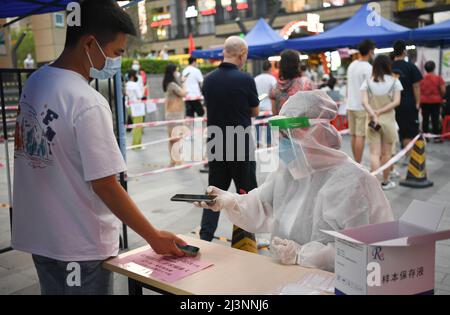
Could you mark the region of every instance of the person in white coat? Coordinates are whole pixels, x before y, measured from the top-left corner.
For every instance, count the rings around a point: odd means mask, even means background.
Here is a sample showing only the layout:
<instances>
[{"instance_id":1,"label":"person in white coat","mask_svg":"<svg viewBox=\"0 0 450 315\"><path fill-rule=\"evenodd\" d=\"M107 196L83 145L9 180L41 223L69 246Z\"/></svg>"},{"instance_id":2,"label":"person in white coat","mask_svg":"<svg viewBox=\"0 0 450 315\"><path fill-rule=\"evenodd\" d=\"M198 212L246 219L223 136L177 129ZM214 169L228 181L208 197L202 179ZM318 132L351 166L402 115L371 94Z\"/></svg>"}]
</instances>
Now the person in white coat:
<instances>
[{"instance_id":1,"label":"person in white coat","mask_svg":"<svg viewBox=\"0 0 450 315\"><path fill-rule=\"evenodd\" d=\"M221 190L215 187L208 187L207 193L216 197L212 203L195 203L199 207L209 208L215 211L225 210L232 223L252 233L272 233L271 252L280 259L282 264L298 264L302 266L334 271L334 239L321 230L338 230L395 220L391 208L376 178L361 167L340 150L342 138L339 133L330 123L336 116L337 104L324 91L316 91L299 92L290 98L281 109L280 116L274 118L270 122L275 131L279 129L279 154L280 162L277 170L270 174L262 185L244 196Z\"/></svg>"}]
</instances>

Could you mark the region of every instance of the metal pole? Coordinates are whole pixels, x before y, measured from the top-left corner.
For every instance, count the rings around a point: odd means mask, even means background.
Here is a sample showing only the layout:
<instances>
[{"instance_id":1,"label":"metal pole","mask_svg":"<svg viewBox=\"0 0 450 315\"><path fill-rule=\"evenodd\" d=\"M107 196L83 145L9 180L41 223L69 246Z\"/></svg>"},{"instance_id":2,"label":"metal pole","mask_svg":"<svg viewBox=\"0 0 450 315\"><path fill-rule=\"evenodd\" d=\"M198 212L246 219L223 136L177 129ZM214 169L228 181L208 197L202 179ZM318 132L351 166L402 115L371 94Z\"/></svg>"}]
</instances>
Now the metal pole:
<instances>
[{"instance_id":1,"label":"metal pole","mask_svg":"<svg viewBox=\"0 0 450 315\"><path fill-rule=\"evenodd\" d=\"M124 107L122 91L121 71L118 71L114 78L114 89L116 121L116 125L118 140L119 147L123 156L123 157L126 162L126 134L124 116ZM122 232L123 236L123 248L128 250L128 238L127 227L124 223ZM120 176L120 182L124 189L127 190L127 183L125 179L125 175L123 172Z\"/></svg>"},{"instance_id":2,"label":"metal pole","mask_svg":"<svg viewBox=\"0 0 450 315\"><path fill-rule=\"evenodd\" d=\"M4 75L0 74L0 99L2 115L3 134L5 146L6 164L7 181L8 193L9 208L10 218L10 227L12 231L12 200L11 177L10 171L9 150L9 143L6 116L5 100L3 86L3 76Z\"/></svg>"}]
</instances>

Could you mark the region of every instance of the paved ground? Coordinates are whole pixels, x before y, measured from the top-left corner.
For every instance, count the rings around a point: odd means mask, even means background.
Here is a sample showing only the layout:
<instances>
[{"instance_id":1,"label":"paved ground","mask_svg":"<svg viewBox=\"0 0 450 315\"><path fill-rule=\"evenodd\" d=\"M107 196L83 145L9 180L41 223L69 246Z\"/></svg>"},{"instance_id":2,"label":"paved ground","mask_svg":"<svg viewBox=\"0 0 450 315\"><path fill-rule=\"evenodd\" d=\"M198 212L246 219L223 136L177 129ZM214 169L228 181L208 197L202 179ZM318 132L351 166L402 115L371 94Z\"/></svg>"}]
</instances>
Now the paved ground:
<instances>
[{"instance_id":1,"label":"paved ground","mask_svg":"<svg viewBox=\"0 0 450 315\"><path fill-rule=\"evenodd\" d=\"M199 226L201 211L188 204L169 202L170 197L176 193L202 193L207 185L207 175L199 173L198 168L194 168L152 176L143 177L129 181L129 191L132 197L150 220L158 227L182 234L189 234ZM400 187L386 193L394 210L397 219L402 214L413 199L442 203L448 206L440 227L442 229L450 227L450 142L442 144L431 144L427 145L429 177L436 183L434 187L423 190L413 190L408 188ZM39 294L38 279L29 255L14 250L0 255L0 294ZM168 156L166 144L160 144L141 150L128 152L129 171L135 173L163 167L168 164ZM436 268L436 294L450 294L450 240L437 243ZM9 245L10 237L8 212L6 208L0 208L0 248ZM144 142L166 138L166 133L164 127L145 129ZM0 205L8 202L6 179L6 168L0 168ZM225 216L221 216L219 227L217 235L231 237L231 225ZM116 275L115 294L127 294L127 287L125 278ZM129 235L129 248L135 248L145 244L138 236L130 230ZM5 162L4 144L0 144L0 164ZM344 137L344 150L349 153L349 137ZM259 173L258 178L259 184L264 180L263 176ZM399 172L404 176L405 168L398 167ZM131 141L130 134L127 141Z\"/></svg>"}]
</instances>

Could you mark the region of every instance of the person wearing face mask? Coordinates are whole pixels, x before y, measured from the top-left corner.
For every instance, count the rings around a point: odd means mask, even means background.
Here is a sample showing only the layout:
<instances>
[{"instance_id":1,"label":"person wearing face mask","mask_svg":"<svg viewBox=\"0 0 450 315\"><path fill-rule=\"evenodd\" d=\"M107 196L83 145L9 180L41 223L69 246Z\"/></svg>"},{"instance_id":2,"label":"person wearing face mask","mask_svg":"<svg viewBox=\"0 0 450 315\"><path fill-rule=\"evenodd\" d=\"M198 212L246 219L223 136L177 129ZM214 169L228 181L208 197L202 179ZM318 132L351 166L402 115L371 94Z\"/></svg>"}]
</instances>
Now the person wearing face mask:
<instances>
[{"instance_id":1,"label":"person wearing face mask","mask_svg":"<svg viewBox=\"0 0 450 315\"><path fill-rule=\"evenodd\" d=\"M133 63L131 69L137 73L138 83L142 88L143 90L143 95L142 99L146 100L149 96L149 93L147 83L147 76L144 70L142 70L139 60L133 60Z\"/></svg>"},{"instance_id":2,"label":"person wearing face mask","mask_svg":"<svg viewBox=\"0 0 450 315\"><path fill-rule=\"evenodd\" d=\"M41 67L30 76L21 96L17 121L17 135L28 133L15 148L14 189L14 215L12 219L12 248L31 254L37 271L42 294L56 295L93 294L111 294L113 286L113 274L102 267L103 261L118 254L120 223L119 219L139 234L157 253L184 256L175 244L186 245L184 241L169 232L156 229L140 211L117 180L117 175L127 170L114 134L111 110L107 100L88 84L93 79L110 79L121 69L121 56L125 50L127 34L137 35L131 19L113 0L80 0L81 26L68 26L64 50L54 63ZM74 266L77 266L79 283L72 284ZM38 150L30 149L36 142L44 144Z\"/></svg>"},{"instance_id":3,"label":"person wearing face mask","mask_svg":"<svg viewBox=\"0 0 450 315\"><path fill-rule=\"evenodd\" d=\"M185 106L183 98L187 95L187 93L181 84L181 75L176 64L169 63L166 68L163 80L163 90L165 93L165 120L181 120L185 118ZM176 127L182 124L168 124L168 137L171 139L168 144L170 160L170 168L181 163L177 161L172 153L173 144L180 140L177 138L181 135L177 133L182 129Z\"/></svg>"},{"instance_id":4,"label":"person wearing face mask","mask_svg":"<svg viewBox=\"0 0 450 315\"><path fill-rule=\"evenodd\" d=\"M271 128L279 133L272 136L279 139L279 166L266 180L261 186L245 195L238 195L213 187L208 187L207 193L216 197L212 204L203 203L195 205L218 211L224 210L233 223L252 233L272 233L271 252L285 264L298 264L305 267L318 268L330 271L334 270L334 239L320 230L339 230L364 225L390 221L394 219L391 208L382 191L377 179L353 161L344 152L340 151L342 138L339 133L329 122L336 117L337 105L323 90L299 92L288 99L280 111L280 116L270 119Z\"/></svg>"}]
</instances>

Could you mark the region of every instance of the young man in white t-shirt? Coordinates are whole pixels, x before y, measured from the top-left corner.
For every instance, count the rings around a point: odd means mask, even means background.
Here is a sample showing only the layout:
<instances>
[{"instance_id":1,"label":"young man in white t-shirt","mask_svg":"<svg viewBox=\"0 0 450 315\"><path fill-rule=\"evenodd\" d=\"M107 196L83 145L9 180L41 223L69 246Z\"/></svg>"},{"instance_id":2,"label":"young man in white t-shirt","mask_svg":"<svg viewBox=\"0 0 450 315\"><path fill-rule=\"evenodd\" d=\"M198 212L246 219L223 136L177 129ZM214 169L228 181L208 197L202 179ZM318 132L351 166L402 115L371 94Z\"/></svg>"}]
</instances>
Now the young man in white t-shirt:
<instances>
[{"instance_id":1,"label":"young man in white t-shirt","mask_svg":"<svg viewBox=\"0 0 450 315\"><path fill-rule=\"evenodd\" d=\"M184 241L169 232L160 231L153 227L117 181L117 174L126 171L126 166L114 136L111 110L106 99L89 85L89 81L94 78L103 79L111 77L120 69L120 57L124 52L127 34L135 35L136 31L130 18L113 0L86 0L81 3L81 26L68 27L65 47L60 57L53 64L40 68L29 78L21 96L19 113L16 125L14 183L14 204L12 245L15 249L31 253L38 273L42 294L107 294L112 292L112 273L102 268L102 261L118 254L119 246L119 218L147 241L158 254L184 255L175 244L185 245Z\"/></svg>"},{"instance_id":2,"label":"young man in white t-shirt","mask_svg":"<svg viewBox=\"0 0 450 315\"><path fill-rule=\"evenodd\" d=\"M367 115L362 103L360 88L364 81L372 76L372 67L369 62L374 56L375 43L370 40L365 40L359 44L358 48L360 55L359 59L352 62L348 68L347 73L347 109L349 126L350 130L352 151L356 162L361 163L365 144L365 136L367 120L365 115Z\"/></svg>"},{"instance_id":3,"label":"young man in white t-shirt","mask_svg":"<svg viewBox=\"0 0 450 315\"><path fill-rule=\"evenodd\" d=\"M263 73L262 73L255 77L256 88L261 101L259 107L260 112L272 112L272 102L269 96L272 89L276 86L277 82L276 78L271 74L272 67L271 63L267 59L263 63ZM262 125L256 125L256 130L257 140L258 146L266 144L267 145L271 145L271 134L268 123ZM265 130L266 138L264 141L261 138L261 130ZM267 118L267 115L255 117L258 119Z\"/></svg>"},{"instance_id":4,"label":"young man in white t-shirt","mask_svg":"<svg viewBox=\"0 0 450 315\"><path fill-rule=\"evenodd\" d=\"M203 82L203 76L201 72L197 67L196 59L193 57L189 57L189 65L183 70L182 75L182 81L183 79L185 89L187 92L185 104L186 110L186 117L194 118L196 113L198 117L203 117L205 113L201 100L202 96L201 89Z\"/></svg>"}]
</instances>

